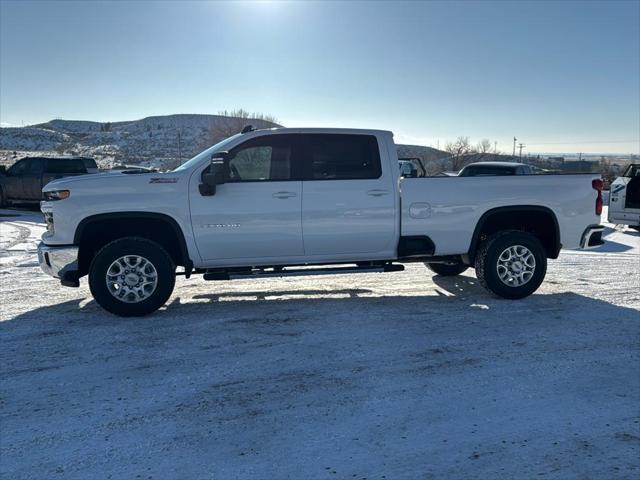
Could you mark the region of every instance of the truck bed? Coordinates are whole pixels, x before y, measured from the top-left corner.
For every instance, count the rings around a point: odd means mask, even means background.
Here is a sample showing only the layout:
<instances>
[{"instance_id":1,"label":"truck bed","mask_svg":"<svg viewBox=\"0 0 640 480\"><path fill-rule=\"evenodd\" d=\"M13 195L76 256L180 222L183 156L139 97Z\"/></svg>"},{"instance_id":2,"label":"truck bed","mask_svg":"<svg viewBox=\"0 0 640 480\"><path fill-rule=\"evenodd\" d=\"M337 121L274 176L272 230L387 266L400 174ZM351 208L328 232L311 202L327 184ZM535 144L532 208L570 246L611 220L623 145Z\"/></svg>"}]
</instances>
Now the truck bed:
<instances>
[{"instance_id":1,"label":"truck bed","mask_svg":"<svg viewBox=\"0 0 640 480\"><path fill-rule=\"evenodd\" d=\"M591 181L600 178L597 174L564 174L560 175L524 175L520 176L444 177L409 178L400 180L401 200L401 236L427 235L435 245L435 255L449 255L468 250L474 233L474 228L485 213L498 208L516 208L520 206L530 206L551 210L556 218L564 248L579 248L585 226L600 223L600 216L595 213L596 190L592 188Z\"/></svg>"}]
</instances>

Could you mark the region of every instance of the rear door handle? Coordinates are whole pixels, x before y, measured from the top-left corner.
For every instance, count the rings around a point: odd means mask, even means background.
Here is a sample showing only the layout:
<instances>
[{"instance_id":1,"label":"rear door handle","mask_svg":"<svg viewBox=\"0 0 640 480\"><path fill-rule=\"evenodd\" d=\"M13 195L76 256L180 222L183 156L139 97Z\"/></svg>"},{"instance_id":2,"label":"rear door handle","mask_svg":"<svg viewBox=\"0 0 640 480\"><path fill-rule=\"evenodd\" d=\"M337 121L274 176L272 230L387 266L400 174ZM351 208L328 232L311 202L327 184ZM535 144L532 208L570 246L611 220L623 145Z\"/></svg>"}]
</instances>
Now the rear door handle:
<instances>
[{"instance_id":1,"label":"rear door handle","mask_svg":"<svg viewBox=\"0 0 640 480\"><path fill-rule=\"evenodd\" d=\"M375 189L373 190L366 191L367 195L377 197L386 195L390 194L388 190Z\"/></svg>"},{"instance_id":2,"label":"rear door handle","mask_svg":"<svg viewBox=\"0 0 640 480\"><path fill-rule=\"evenodd\" d=\"M295 192L285 191L278 191L280 192L276 192L271 195L275 198L284 199L292 197L295 197L297 194Z\"/></svg>"}]
</instances>

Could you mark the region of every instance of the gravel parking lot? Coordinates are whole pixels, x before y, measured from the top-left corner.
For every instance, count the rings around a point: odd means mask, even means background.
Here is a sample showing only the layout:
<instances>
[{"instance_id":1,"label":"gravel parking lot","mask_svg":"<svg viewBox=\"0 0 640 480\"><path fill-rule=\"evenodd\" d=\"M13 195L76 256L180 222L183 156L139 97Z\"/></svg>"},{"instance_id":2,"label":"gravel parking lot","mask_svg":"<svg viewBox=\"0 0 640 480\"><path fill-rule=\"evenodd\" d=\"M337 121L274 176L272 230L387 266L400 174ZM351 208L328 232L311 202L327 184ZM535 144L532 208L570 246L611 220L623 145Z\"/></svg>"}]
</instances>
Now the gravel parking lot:
<instances>
[{"instance_id":1,"label":"gravel parking lot","mask_svg":"<svg viewBox=\"0 0 640 480\"><path fill-rule=\"evenodd\" d=\"M0 209L1 352L0 357L1 477L14 479L55 478L373 479L490 478L624 479L640 477L640 233L610 226L606 245L596 252L563 252L559 260L550 262L547 279L536 295L517 302L492 298L478 285L471 269L458 278L435 277L419 263L400 273L219 282L179 279L169 306L152 316L140 319L113 317L93 303L84 279L79 289L64 288L40 272L33 249L44 228L39 213Z\"/></svg>"}]
</instances>

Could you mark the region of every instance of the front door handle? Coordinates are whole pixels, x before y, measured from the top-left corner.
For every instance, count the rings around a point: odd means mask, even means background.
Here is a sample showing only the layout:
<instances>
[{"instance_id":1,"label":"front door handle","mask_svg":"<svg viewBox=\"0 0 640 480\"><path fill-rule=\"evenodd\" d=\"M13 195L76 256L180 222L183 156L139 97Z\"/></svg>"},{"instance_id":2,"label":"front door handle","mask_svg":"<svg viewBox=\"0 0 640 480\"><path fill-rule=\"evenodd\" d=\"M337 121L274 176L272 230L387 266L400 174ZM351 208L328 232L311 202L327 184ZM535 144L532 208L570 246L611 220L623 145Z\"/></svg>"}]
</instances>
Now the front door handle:
<instances>
[{"instance_id":1,"label":"front door handle","mask_svg":"<svg viewBox=\"0 0 640 480\"><path fill-rule=\"evenodd\" d=\"M373 190L366 191L367 195L377 197L386 195L390 194L388 190L375 189Z\"/></svg>"},{"instance_id":2,"label":"front door handle","mask_svg":"<svg viewBox=\"0 0 640 480\"><path fill-rule=\"evenodd\" d=\"M292 197L295 197L297 194L295 192L285 191L278 191L280 192L276 192L271 195L275 198L284 199Z\"/></svg>"}]
</instances>

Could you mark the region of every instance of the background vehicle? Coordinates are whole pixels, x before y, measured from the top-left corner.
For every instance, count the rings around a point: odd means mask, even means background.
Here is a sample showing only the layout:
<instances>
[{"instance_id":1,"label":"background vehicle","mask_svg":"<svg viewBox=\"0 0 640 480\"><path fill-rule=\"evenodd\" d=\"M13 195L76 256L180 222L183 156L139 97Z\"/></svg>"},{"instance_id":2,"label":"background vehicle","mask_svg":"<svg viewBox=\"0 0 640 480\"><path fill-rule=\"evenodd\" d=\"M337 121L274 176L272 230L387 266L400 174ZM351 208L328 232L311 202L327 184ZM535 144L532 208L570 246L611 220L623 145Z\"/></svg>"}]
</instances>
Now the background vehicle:
<instances>
[{"instance_id":1,"label":"background vehicle","mask_svg":"<svg viewBox=\"0 0 640 480\"><path fill-rule=\"evenodd\" d=\"M463 177L478 176L514 175L527 175L543 173L541 169L527 164L511 162L477 162L467 165L461 169L458 175Z\"/></svg>"},{"instance_id":2,"label":"background vehicle","mask_svg":"<svg viewBox=\"0 0 640 480\"><path fill-rule=\"evenodd\" d=\"M418 178L426 176L426 170L423 163L421 159L416 157L409 158L399 158L400 176L404 178Z\"/></svg>"},{"instance_id":3,"label":"background vehicle","mask_svg":"<svg viewBox=\"0 0 640 480\"><path fill-rule=\"evenodd\" d=\"M94 159L83 157L27 157L20 160L6 170L0 169L0 205L5 205L12 202L39 202L42 198L42 187L52 180L68 176L73 176L98 172L97 166Z\"/></svg>"},{"instance_id":4,"label":"background vehicle","mask_svg":"<svg viewBox=\"0 0 640 480\"><path fill-rule=\"evenodd\" d=\"M620 177L619 177L611 184L608 214L609 223L628 225L636 229L640 229L640 164L631 164L626 169Z\"/></svg>"},{"instance_id":5,"label":"background vehicle","mask_svg":"<svg viewBox=\"0 0 640 480\"><path fill-rule=\"evenodd\" d=\"M318 129L246 130L209 148L172 172L96 175L51 181L44 189L45 202L41 204L48 228L37 251L43 271L62 280L64 286L78 286L80 277L88 274L90 290L98 303L112 313L129 316L148 314L164 304L174 289L176 266L183 266L185 276L200 272L207 281L253 276L273 276L400 271L404 262L424 262L439 275L456 275L473 266L480 283L493 293L506 298L522 298L536 291L545 276L547 258L557 258L561 247L584 248L601 245L602 181L595 175L534 176L465 178L455 177L401 178L392 132L374 130Z\"/></svg>"}]
</instances>

